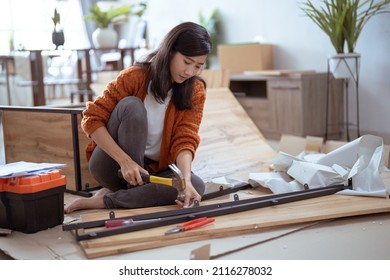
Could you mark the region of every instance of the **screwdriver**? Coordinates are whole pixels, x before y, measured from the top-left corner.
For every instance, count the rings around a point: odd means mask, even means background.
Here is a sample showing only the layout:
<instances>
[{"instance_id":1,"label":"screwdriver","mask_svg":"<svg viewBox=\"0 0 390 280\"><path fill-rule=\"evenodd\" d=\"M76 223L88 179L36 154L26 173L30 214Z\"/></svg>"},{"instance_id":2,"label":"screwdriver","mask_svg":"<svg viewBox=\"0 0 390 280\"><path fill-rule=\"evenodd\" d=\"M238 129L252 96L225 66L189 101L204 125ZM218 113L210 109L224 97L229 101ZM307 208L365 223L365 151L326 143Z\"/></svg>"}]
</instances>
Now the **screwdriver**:
<instances>
[{"instance_id":1,"label":"screwdriver","mask_svg":"<svg viewBox=\"0 0 390 280\"><path fill-rule=\"evenodd\" d=\"M135 223L133 219L112 219L114 220L109 220L105 221L105 227L108 228L112 228L127 225Z\"/></svg>"}]
</instances>

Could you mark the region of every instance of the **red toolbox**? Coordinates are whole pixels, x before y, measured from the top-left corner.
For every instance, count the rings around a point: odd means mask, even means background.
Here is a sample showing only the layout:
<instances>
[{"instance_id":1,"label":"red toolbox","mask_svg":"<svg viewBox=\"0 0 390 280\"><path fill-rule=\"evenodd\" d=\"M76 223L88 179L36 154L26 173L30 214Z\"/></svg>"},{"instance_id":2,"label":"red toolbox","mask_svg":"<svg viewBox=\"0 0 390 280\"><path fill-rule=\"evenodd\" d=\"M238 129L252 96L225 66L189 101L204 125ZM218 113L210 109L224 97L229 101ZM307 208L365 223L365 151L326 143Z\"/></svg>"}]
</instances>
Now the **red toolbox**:
<instances>
[{"instance_id":1,"label":"red toolbox","mask_svg":"<svg viewBox=\"0 0 390 280\"><path fill-rule=\"evenodd\" d=\"M0 211L0 227L6 228L19 231L26 233L33 233L56 226L63 223L64 215L64 194L66 186L66 178L58 169L47 173L38 175L23 177L0 179L0 194L1 198Z\"/></svg>"}]
</instances>

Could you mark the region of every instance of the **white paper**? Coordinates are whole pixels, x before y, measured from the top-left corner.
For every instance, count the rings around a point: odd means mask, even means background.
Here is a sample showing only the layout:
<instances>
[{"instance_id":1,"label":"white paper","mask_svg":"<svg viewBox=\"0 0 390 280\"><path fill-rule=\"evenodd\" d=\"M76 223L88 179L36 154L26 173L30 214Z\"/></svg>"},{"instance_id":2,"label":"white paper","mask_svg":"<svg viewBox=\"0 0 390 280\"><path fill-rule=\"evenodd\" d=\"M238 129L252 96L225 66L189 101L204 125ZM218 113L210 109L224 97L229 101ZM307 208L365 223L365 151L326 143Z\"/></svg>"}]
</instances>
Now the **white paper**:
<instances>
[{"instance_id":1,"label":"white paper","mask_svg":"<svg viewBox=\"0 0 390 280\"><path fill-rule=\"evenodd\" d=\"M388 190L379 174L390 171L383 164L384 147L382 138L371 135L365 135L355 140L346 144L327 154L312 155L308 156L303 153L295 157L284 153L279 153L274 162L274 165L279 173L286 173L283 176L279 174L279 178L261 173L251 174L250 179L255 181L265 187L269 188L275 193L296 191L297 188L304 189L302 185L307 184L310 189L338 184L348 184L348 178L352 178L352 190L345 190L340 193L345 194L388 197ZM290 178L286 177L287 174Z\"/></svg>"},{"instance_id":2,"label":"white paper","mask_svg":"<svg viewBox=\"0 0 390 280\"><path fill-rule=\"evenodd\" d=\"M17 162L0 165L0 178L7 178L18 177L29 176L39 174L46 173L54 169L60 169L66 166L65 164L53 163L36 163L30 162L21 161Z\"/></svg>"},{"instance_id":3,"label":"white paper","mask_svg":"<svg viewBox=\"0 0 390 280\"><path fill-rule=\"evenodd\" d=\"M334 185L340 183L344 182L347 180L341 176L332 168L327 166L314 163L306 162L301 162L294 161L286 173L303 185L307 184L311 188L315 188Z\"/></svg>"},{"instance_id":4,"label":"white paper","mask_svg":"<svg viewBox=\"0 0 390 280\"><path fill-rule=\"evenodd\" d=\"M298 157L296 157L288 154L284 152L279 152L274 160L272 164L273 169L276 171L281 172L286 172L291 165L293 161L297 161L302 160Z\"/></svg>"},{"instance_id":5,"label":"white paper","mask_svg":"<svg viewBox=\"0 0 390 280\"><path fill-rule=\"evenodd\" d=\"M249 178L249 183L254 186L258 185L257 184L270 189L274 193L282 193L287 192L298 191L303 190L303 185L301 185L296 181L294 180L284 172L267 172L263 173L250 173Z\"/></svg>"}]
</instances>

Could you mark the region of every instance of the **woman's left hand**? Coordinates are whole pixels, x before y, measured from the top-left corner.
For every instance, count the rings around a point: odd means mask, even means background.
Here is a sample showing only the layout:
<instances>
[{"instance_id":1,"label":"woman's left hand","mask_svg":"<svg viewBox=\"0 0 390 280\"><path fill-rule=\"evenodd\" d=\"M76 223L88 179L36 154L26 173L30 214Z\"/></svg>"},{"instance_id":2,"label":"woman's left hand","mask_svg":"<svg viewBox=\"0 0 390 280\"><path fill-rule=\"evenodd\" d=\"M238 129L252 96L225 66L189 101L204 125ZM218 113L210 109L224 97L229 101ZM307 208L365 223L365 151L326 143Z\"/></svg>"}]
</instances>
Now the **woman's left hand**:
<instances>
[{"instance_id":1,"label":"woman's left hand","mask_svg":"<svg viewBox=\"0 0 390 280\"><path fill-rule=\"evenodd\" d=\"M195 200L199 202L201 201L201 197L198 193L193 186L191 182L186 182L186 187L184 191L185 195L185 199L184 202L177 200L175 201L177 205L181 206L183 208L189 208L194 206L195 204Z\"/></svg>"},{"instance_id":2,"label":"woman's left hand","mask_svg":"<svg viewBox=\"0 0 390 280\"><path fill-rule=\"evenodd\" d=\"M184 202L177 200L176 201L177 204L182 207L185 208L193 207L195 205L195 201L196 199L199 203L201 201L201 197L192 184L191 179L191 167L192 161L193 155L192 157L192 152L188 150L182 150L178 155L176 161L178 167L182 173L183 174L186 186L184 190L185 198Z\"/></svg>"}]
</instances>

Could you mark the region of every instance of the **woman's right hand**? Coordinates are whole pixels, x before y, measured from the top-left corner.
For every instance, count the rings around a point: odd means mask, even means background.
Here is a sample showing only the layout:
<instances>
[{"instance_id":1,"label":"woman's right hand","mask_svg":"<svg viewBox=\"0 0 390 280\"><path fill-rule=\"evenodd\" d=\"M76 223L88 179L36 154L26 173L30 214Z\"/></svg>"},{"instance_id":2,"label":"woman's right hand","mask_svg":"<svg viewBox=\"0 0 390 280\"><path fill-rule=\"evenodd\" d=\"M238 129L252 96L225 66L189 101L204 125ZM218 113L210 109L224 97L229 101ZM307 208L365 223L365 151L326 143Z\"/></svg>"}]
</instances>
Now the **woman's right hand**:
<instances>
[{"instance_id":1,"label":"woman's right hand","mask_svg":"<svg viewBox=\"0 0 390 280\"><path fill-rule=\"evenodd\" d=\"M124 162L120 164L122 176L129 184L134 185L142 185L143 183L140 173L144 173L148 174L148 171L147 171L136 163L136 162L129 158L129 159Z\"/></svg>"},{"instance_id":2,"label":"woman's right hand","mask_svg":"<svg viewBox=\"0 0 390 280\"><path fill-rule=\"evenodd\" d=\"M106 127L102 126L97 129L91 134L91 138L95 141L98 146L110 156L119 164L123 178L129 183L133 185L140 185L144 183L140 175L140 172L148 174L146 170L140 166L127 154L121 149L108 132Z\"/></svg>"}]
</instances>

